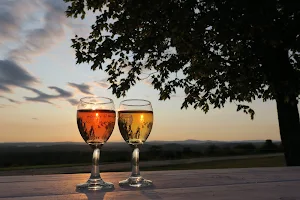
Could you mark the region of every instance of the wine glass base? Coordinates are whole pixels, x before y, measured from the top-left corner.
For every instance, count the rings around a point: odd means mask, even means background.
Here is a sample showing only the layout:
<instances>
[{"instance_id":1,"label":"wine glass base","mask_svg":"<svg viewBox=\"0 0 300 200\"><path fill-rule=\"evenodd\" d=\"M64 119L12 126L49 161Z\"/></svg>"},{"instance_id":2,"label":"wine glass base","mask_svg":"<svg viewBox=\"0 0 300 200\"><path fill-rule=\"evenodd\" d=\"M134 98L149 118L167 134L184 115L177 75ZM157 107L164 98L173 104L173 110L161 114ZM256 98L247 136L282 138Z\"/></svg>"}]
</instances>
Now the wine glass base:
<instances>
[{"instance_id":1,"label":"wine glass base","mask_svg":"<svg viewBox=\"0 0 300 200\"><path fill-rule=\"evenodd\" d=\"M141 176L137 177L130 177L125 180L119 182L119 185L122 187L136 187L134 188L148 187L153 186L153 182L150 180L145 179Z\"/></svg>"},{"instance_id":2,"label":"wine glass base","mask_svg":"<svg viewBox=\"0 0 300 200\"><path fill-rule=\"evenodd\" d=\"M76 189L79 190L102 190L106 191L113 190L114 188L114 187L113 183L108 182L104 182L101 178L99 179L90 179L85 183L80 184L76 185Z\"/></svg>"}]
</instances>

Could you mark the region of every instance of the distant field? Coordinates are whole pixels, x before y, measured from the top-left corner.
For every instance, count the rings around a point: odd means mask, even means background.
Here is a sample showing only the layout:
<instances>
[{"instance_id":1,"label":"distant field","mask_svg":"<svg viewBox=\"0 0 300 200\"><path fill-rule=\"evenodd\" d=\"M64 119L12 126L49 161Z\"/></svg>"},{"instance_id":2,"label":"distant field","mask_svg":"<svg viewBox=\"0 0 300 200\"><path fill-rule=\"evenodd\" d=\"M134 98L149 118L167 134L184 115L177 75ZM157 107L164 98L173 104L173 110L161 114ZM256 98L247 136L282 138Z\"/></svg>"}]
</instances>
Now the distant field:
<instances>
[{"instance_id":1,"label":"distant field","mask_svg":"<svg viewBox=\"0 0 300 200\"><path fill-rule=\"evenodd\" d=\"M242 159L258 157L269 157L275 154L283 154L283 146L275 140L274 144L271 140L261 141L238 141L234 142L202 141L189 141L163 142L149 142L141 147L140 161L141 167L175 166L188 163L187 167L197 165L196 163L204 162L217 161L232 159ZM18 173L21 174L23 170L28 170L25 172L29 174L60 173L77 173L90 170L92 150L89 146L83 143L0 143L0 175L8 171L15 170L14 174ZM120 143L107 143L102 150L101 157L101 168L103 171L126 170L130 170L131 149L125 142ZM209 163L208 168L211 168Z\"/></svg>"},{"instance_id":2,"label":"distant field","mask_svg":"<svg viewBox=\"0 0 300 200\"><path fill-rule=\"evenodd\" d=\"M42 165L26 166L14 167L0 168L0 172L3 171L8 171L19 170L40 169L57 168L71 167L78 166L85 166L90 164L88 163L84 163L80 164L65 164L49 165Z\"/></svg>"},{"instance_id":3,"label":"distant field","mask_svg":"<svg viewBox=\"0 0 300 200\"><path fill-rule=\"evenodd\" d=\"M142 170L147 171L151 171L172 170L181 170L202 169L212 169L233 168L244 168L265 167L281 167L285 166L285 161L283 156L273 156L275 157L255 158L240 159L234 160L233 160L211 161L198 163L188 164L184 164L168 166L152 167L142 168Z\"/></svg>"},{"instance_id":4,"label":"distant field","mask_svg":"<svg viewBox=\"0 0 300 200\"><path fill-rule=\"evenodd\" d=\"M162 161L155 161L141 162L141 171L151 171L174 170L180 170L203 169L211 169L234 168L241 168L264 167L280 167L285 166L284 156L279 154L272 155L264 155L264 157L239 157L241 158L228 157L228 159L218 160L213 159L221 159L219 158L211 158L212 160L205 160L198 162L183 164L187 162L184 160L177 160L178 164L161 164ZM86 164L82 163L83 164L69 164L33 166L19 167L4 168L0 168L0 176L9 175L24 175L53 174L63 174L86 173L90 173L90 163ZM105 164L100 167L101 172L117 172L130 171L130 163L111 163L109 164Z\"/></svg>"}]
</instances>

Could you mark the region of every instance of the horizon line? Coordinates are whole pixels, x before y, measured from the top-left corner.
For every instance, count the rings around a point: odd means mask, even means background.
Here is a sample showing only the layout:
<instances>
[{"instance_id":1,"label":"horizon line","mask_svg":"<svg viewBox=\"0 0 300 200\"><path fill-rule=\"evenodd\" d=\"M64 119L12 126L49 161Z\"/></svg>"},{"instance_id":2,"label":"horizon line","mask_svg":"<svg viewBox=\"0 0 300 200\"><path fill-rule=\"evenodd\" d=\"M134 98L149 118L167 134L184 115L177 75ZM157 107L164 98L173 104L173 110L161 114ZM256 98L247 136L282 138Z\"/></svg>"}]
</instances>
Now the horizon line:
<instances>
[{"instance_id":1,"label":"horizon line","mask_svg":"<svg viewBox=\"0 0 300 200\"><path fill-rule=\"evenodd\" d=\"M233 142L250 141L264 141L269 139L254 139L236 140L203 140L191 139L187 139L185 140L154 140L145 142L145 143L154 142L186 142L190 141L197 142L210 142L208 141L217 142ZM48 141L50 142L44 141L8 141L6 142L0 142L0 144L9 143L81 143L85 144L85 142L83 141ZM121 140L119 141L111 141L105 143L125 143L127 142ZM271 139L269 140L276 141L282 141L277 139L276 140L272 139Z\"/></svg>"}]
</instances>

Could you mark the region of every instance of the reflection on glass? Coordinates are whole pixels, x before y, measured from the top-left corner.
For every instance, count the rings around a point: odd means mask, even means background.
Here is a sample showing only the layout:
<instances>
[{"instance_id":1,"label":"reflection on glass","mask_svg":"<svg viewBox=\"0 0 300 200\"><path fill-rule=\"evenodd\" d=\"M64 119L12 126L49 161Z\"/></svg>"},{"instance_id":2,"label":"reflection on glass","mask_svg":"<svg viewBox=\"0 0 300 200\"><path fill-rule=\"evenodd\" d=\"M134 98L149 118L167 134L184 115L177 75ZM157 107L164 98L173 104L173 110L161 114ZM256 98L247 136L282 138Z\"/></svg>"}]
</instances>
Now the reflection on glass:
<instances>
[{"instance_id":1,"label":"reflection on glass","mask_svg":"<svg viewBox=\"0 0 300 200\"><path fill-rule=\"evenodd\" d=\"M119 182L119 186L141 187L152 186L152 181L144 179L140 174L139 167L139 148L147 139L151 131L153 124L153 113L152 106L150 102L146 100L136 99L131 99L129 100L125 100L120 103L118 114L118 124L120 132L124 140L133 148L132 159L132 172L131 176L127 179Z\"/></svg>"},{"instance_id":2,"label":"reflection on glass","mask_svg":"<svg viewBox=\"0 0 300 200\"><path fill-rule=\"evenodd\" d=\"M104 145L111 135L113 131L115 125L115 121L116 115L114 108L114 104L112 100L108 98L102 97L86 97L81 99L77 109L77 123L79 131L82 137L87 144L94 150L93 154L91 175L87 182L77 185L77 189L100 190L106 190L113 189L114 185L111 183L103 181L100 175L99 169L100 149Z\"/></svg>"}]
</instances>

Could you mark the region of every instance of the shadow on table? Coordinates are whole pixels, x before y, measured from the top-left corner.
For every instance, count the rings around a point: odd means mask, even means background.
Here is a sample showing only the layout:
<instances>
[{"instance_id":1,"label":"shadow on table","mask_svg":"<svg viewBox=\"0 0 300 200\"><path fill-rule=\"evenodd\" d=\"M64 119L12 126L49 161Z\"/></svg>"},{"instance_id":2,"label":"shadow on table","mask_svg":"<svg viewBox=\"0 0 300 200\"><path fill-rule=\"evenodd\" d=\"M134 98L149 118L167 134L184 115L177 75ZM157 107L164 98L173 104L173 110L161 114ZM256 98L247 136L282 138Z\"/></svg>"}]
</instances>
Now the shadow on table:
<instances>
[{"instance_id":1,"label":"shadow on table","mask_svg":"<svg viewBox=\"0 0 300 200\"><path fill-rule=\"evenodd\" d=\"M114 191L114 189L102 191L96 191L85 189L76 189L76 192L81 193L86 195L88 200L104 200L105 198L106 193L108 193Z\"/></svg>"},{"instance_id":2,"label":"shadow on table","mask_svg":"<svg viewBox=\"0 0 300 200\"><path fill-rule=\"evenodd\" d=\"M145 196L149 199L155 199L159 200L162 199L156 191L152 190L145 190L141 191L141 194Z\"/></svg>"},{"instance_id":3,"label":"shadow on table","mask_svg":"<svg viewBox=\"0 0 300 200\"><path fill-rule=\"evenodd\" d=\"M150 186L152 187L142 188L123 187L120 187L124 190L122 191L136 191L138 192L136 197L140 197L141 198L143 196L147 198L148 199L154 199L158 200L163 199L157 192L155 189L157 187L153 186ZM111 199L112 196L110 195L117 195L115 194L110 194L109 196L109 193L114 191L115 189L99 191L95 191L86 189L76 189L76 192L86 195L88 200L100 200ZM125 195L129 195L127 194L125 193Z\"/></svg>"},{"instance_id":4,"label":"shadow on table","mask_svg":"<svg viewBox=\"0 0 300 200\"><path fill-rule=\"evenodd\" d=\"M156 189L155 185L152 185L152 186L141 188L137 188L126 186L120 186L120 188L121 188L128 191L139 191L139 193L143 196L147 197L147 199L153 199L158 200L162 199L157 192L157 191L154 190Z\"/></svg>"}]
</instances>

